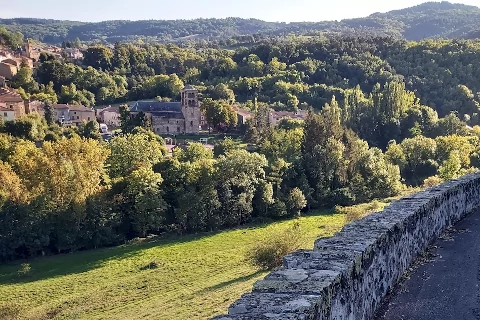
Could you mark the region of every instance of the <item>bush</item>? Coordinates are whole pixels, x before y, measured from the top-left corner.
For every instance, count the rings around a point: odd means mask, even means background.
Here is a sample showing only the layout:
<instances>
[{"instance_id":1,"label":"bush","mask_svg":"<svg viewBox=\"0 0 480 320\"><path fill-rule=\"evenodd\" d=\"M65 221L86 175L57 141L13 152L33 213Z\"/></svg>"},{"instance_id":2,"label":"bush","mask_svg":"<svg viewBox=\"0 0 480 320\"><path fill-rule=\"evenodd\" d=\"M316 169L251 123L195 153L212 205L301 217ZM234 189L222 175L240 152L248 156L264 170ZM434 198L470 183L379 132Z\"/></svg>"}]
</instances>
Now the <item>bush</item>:
<instances>
[{"instance_id":1,"label":"bush","mask_svg":"<svg viewBox=\"0 0 480 320\"><path fill-rule=\"evenodd\" d=\"M27 276L31 274L31 267L29 263L24 263L22 264L21 264L20 268L17 272L17 274L19 277L23 277Z\"/></svg>"},{"instance_id":2,"label":"bush","mask_svg":"<svg viewBox=\"0 0 480 320\"><path fill-rule=\"evenodd\" d=\"M151 262L140 268L141 271L148 270L156 269L160 267L160 263L159 263L155 261L151 261Z\"/></svg>"},{"instance_id":3,"label":"bush","mask_svg":"<svg viewBox=\"0 0 480 320\"><path fill-rule=\"evenodd\" d=\"M262 269L271 270L282 265L283 257L291 252L300 248L302 239L302 235L299 224L295 223L292 227L281 233L272 235L259 243L247 252L247 258L251 264Z\"/></svg>"},{"instance_id":4,"label":"bush","mask_svg":"<svg viewBox=\"0 0 480 320\"><path fill-rule=\"evenodd\" d=\"M372 213L380 211L384 208L386 204L378 201L371 201L373 202L347 207L343 207L339 206L335 207L335 212L338 214L345 214L345 219L347 224L360 219Z\"/></svg>"},{"instance_id":5,"label":"bush","mask_svg":"<svg viewBox=\"0 0 480 320\"><path fill-rule=\"evenodd\" d=\"M444 182L443 179L437 176L433 176L428 178L423 181L422 187L426 188L430 188L438 185L443 183Z\"/></svg>"},{"instance_id":6,"label":"bush","mask_svg":"<svg viewBox=\"0 0 480 320\"><path fill-rule=\"evenodd\" d=\"M21 315L22 311L22 308L18 305L9 303L10 304L0 304L0 319L5 320L17 320L22 319Z\"/></svg>"}]
</instances>

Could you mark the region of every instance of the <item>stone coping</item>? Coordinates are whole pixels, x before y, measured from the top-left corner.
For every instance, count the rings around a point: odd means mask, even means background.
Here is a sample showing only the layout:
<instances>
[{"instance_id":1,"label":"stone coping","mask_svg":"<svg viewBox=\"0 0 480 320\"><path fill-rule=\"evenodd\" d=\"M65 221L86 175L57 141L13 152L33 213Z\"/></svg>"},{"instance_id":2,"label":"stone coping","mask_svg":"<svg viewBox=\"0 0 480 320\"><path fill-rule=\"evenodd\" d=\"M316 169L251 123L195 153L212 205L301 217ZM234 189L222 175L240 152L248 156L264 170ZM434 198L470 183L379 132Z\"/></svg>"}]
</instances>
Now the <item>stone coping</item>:
<instances>
[{"instance_id":1,"label":"stone coping","mask_svg":"<svg viewBox=\"0 0 480 320\"><path fill-rule=\"evenodd\" d=\"M300 250L286 256L282 266L254 284L252 292L245 294L230 306L228 315L215 317L216 320L278 320L282 319L289 320L365 320L372 319L387 293L400 279L417 257L446 229L468 214L480 207L480 173L474 173L393 202L383 210L347 225L333 237L317 239L313 250Z\"/></svg>"}]
</instances>

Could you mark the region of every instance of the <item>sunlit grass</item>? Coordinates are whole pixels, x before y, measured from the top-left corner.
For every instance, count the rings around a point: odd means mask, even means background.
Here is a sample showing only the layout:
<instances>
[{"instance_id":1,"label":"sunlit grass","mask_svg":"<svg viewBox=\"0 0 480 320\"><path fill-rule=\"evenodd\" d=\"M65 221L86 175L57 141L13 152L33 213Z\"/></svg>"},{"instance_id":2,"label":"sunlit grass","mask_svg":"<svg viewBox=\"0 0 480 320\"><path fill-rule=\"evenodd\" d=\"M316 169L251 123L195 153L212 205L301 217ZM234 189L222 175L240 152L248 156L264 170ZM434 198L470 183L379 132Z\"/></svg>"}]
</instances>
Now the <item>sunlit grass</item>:
<instances>
[{"instance_id":1,"label":"sunlit grass","mask_svg":"<svg viewBox=\"0 0 480 320\"><path fill-rule=\"evenodd\" d=\"M0 268L0 306L18 306L22 311L18 319L205 319L218 314L225 313L229 305L244 293L250 291L254 281L266 275L250 265L245 259L246 251L264 238L289 228L294 221L285 221L262 226L239 229L218 233L179 237L150 243L137 244L20 262ZM319 237L331 236L344 225L345 215L327 213L298 218L303 233L302 248L311 248L315 239ZM22 263L30 263L30 271L25 276L18 272Z\"/></svg>"}]
</instances>

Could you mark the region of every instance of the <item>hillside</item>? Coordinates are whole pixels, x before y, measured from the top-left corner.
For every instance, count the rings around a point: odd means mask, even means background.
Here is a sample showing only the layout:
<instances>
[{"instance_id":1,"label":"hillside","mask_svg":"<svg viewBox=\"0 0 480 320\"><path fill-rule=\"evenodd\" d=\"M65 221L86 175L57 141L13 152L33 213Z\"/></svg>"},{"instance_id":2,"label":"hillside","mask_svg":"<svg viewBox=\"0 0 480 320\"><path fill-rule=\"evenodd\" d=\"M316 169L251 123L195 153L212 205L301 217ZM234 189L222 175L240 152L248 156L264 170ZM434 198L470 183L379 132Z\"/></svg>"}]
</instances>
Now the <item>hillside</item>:
<instances>
[{"instance_id":1,"label":"hillside","mask_svg":"<svg viewBox=\"0 0 480 320\"><path fill-rule=\"evenodd\" d=\"M26 320L45 319L204 319L224 313L228 305L250 289L254 281L266 275L245 261L245 252L266 236L280 232L290 227L294 221L286 221L263 226L227 231L222 233L180 237L172 239L58 256L30 261L31 270L25 275L18 277L18 270L23 268L20 263L0 266L0 319L22 319ZM302 247L310 248L317 237L331 236L342 228L345 217L339 213L304 217L297 220L303 231ZM144 268L153 261L157 264L157 268Z\"/></svg>"},{"instance_id":2,"label":"hillside","mask_svg":"<svg viewBox=\"0 0 480 320\"><path fill-rule=\"evenodd\" d=\"M347 34L369 33L379 35L386 35L405 38L409 40L417 40L425 38L471 38L478 37L480 32L480 8L476 7L446 2L428 2L417 6L386 13L377 13L367 17L340 21L281 23L250 19L233 18L221 19L169 20L125 21L108 21L93 23L28 18L0 19L0 24L13 31L19 31L27 37L49 43L59 43L65 40L72 40L78 38L83 41L101 41L109 43L139 39L166 42L193 38L215 40L241 36L274 36L290 34L309 35L316 34L320 32L331 32Z\"/></svg>"}]
</instances>

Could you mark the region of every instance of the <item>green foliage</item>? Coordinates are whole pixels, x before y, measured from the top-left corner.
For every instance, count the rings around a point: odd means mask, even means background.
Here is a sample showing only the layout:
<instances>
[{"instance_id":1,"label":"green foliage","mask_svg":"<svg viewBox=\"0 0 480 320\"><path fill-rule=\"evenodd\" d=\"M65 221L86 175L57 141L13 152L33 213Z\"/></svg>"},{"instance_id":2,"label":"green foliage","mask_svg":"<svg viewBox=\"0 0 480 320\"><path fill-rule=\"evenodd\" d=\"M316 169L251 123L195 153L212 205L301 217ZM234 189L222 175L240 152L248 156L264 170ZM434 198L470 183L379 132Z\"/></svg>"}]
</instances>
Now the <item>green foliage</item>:
<instances>
[{"instance_id":1,"label":"green foliage","mask_svg":"<svg viewBox=\"0 0 480 320\"><path fill-rule=\"evenodd\" d=\"M14 50L16 49L23 44L23 40L24 38L23 34L17 31L11 32L6 28L3 26L1 27L0 28L0 45L5 45Z\"/></svg>"},{"instance_id":2,"label":"green foliage","mask_svg":"<svg viewBox=\"0 0 480 320\"><path fill-rule=\"evenodd\" d=\"M136 134L129 134L121 136L118 136L111 140L107 147L112 151L107 161L111 178L123 177L127 176L132 172L142 167L150 167L158 163L163 157L165 153L164 146L151 136L144 133L140 133Z\"/></svg>"},{"instance_id":3,"label":"green foliage","mask_svg":"<svg viewBox=\"0 0 480 320\"><path fill-rule=\"evenodd\" d=\"M298 249L302 241L302 233L299 224L295 223L294 225L282 233L273 235L260 242L247 253L247 259L256 267L266 270L271 270L282 265L283 257L289 253Z\"/></svg>"},{"instance_id":4,"label":"green foliage","mask_svg":"<svg viewBox=\"0 0 480 320\"><path fill-rule=\"evenodd\" d=\"M344 207L339 206L335 207L335 212L338 214L345 214L345 222L348 223L361 219L369 214L383 210L387 203L375 200L369 203L354 206Z\"/></svg>"},{"instance_id":5,"label":"green foliage","mask_svg":"<svg viewBox=\"0 0 480 320\"><path fill-rule=\"evenodd\" d=\"M224 19L204 19L165 21L159 20L137 21L108 21L93 23L87 23L68 21L33 19L0 19L0 23L4 25L9 29L22 32L27 37L46 42L56 43L77 38L82 41L90 41L104 43L112 43L128 41L170 42L174 40L189 43L193 40L200 41L207 38L218 39L221 44L228 46L233 46L239 43L253 43L260 38L268 38L273 36L294 34L299 35L310 35L318 33L332 31L347 34L361 33L372 34L379 34L410 39L468 37L473 38L478 30L475 21L479 21L480 11L477 7L458 4L429 2L410 8L383 13L377 13L368 17L335 21L286 23L276 22L267 22L255 19L228 18ZM267 55L270 60L266 62L271 71L282 70L283 66L280 62ZM258 54L264 53L259 50Z\"/></svg>"},{"instance_id":6,"label":"green foliage","mask_svg":"<svg viewBox=\"0 0 480 320\"><path fill-rule=\"evenodd\" d=\"M31 265L28 263L23 263L20 265L20 269L17 271L17 275L20 277L25 277L30 275L32 270Z\"/></svg>"},{"instance_id":7,"label":"green foliage","mask_svg":"<svg viewBox=\"0 0 480 320\"><path fill-rule=\"evenodd\" d=\"M88 319L110 317L120 320L154 317L160 319L182 319L203 320L222 314L239 296L250 289L253 283L267 275L245 261L245 252L270 235L281 234L292 226L293 221L289 220L214 233L168 237L164 239L150 239L117 246L103 249L85 251L30 261L33 272L31 278L19 279L16 274L22 261L0 265L2 284L0 288L0 319L9 319L3 311L9 310L16 320L37 320L42 317L48 319L47 313L58 318L73 318ZM329 212L322 212L297 219L302 233L301 249L311 249L316 237L328 237L340 230L344 223L343 215L336 215ZM159 265L157 269L140 270L153 262ZM20 299L19 295L27 291L31 293ZM190 290L184 291L185 283L189 283ZM184 302L185 298L189 301L187 306ZM205 299L212 302L205 305ZM126 302L130 307L125 309Z\"/></svg>"}]
</instances>

